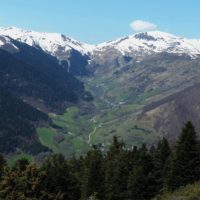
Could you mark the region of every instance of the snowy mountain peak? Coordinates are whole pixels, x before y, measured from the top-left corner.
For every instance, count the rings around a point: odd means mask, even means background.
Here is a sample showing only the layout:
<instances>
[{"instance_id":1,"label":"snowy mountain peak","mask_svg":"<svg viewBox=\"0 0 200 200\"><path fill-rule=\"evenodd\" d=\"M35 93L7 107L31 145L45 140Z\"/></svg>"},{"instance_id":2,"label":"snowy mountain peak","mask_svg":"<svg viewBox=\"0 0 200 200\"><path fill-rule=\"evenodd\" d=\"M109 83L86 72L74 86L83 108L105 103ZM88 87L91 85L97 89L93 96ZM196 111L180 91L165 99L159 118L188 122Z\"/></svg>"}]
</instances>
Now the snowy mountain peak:
<instances>
[{"instance_id":1,"label":"snowy mountain peak","mask_svg":"<svg viewBox=\"0 0 200 200\"><path fill-rule=\"evenodd\" d=\"M57 57L60 60L68 60L69 57L72 50L76 50L83 55L92 55L96 53L98 54L107 50L108 49L114 49L120 52L124 55L135 57L143 57L146 55L165 52L170 53L181 54L186 54L193 58L195 58L200 55L200 39L189 39L181 37L176 36L169 33L158 31L153 31L137 33L126 37L119 38L119 39L97 45L91 45L77 41L62 34L58 33L49 33L39 32L28 30L24 30L19 28L13 27L8 28L0 28L0 36L8 39L11 38L23 42L31 46L38 47L50 54ZM0 45L3 45L3 41L7 41L0 38ZM13 43L8 41L7 43Z\"/></svg>"},{"instance_id":2,"label":"snowy mountain peak","mask_svg":"<svg viewBox=\"0 0 200 200\"><path fill-rule=\"evenodd\" d=\"M131 55L138 56L147 55L155 53L161 53L163 52L181 54L187 54L193 58L194 58L199 55L200 55L200 40L198 39L188 39L181 37L175 36L171 34L163 32L157 31L151 31L147 32L143 32L134 34L127 37L120 38L116 40L98 45L97 50L99 51L103 51L107 49L113 48L119 51L123 54L126 55L126 54Z\"/></svg>"},{"instance_id":3,"label":"snowy mountain peak","mask_svg":"<svg viewBox=\"0 0 200 200\"><path fill-rule=\"evenodd\" d=\"M8 36L12 38L21 42L23 42L31 46L38 47L39 47L48 53L53 54L51 55L57 56L58 52L62 51L62 53L67 53L73 49L78 51L83 54L88 54L88 52L92 51L94 47L93 45L85 44L70 38L62 34L56 33L50 33L38 32L29 30L25 30L14 27L10 27L8 28L0 28L0 35Z\"/></svg>"}]
</instances>

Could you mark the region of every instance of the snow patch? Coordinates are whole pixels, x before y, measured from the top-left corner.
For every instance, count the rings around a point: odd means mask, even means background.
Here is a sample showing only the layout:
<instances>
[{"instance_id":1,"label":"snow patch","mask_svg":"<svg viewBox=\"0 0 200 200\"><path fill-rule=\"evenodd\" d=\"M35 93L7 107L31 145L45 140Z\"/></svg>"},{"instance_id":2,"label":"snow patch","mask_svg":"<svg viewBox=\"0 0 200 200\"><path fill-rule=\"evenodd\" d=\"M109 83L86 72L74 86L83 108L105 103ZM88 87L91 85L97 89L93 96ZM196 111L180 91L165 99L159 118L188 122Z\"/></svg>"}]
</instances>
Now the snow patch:
<instances>
[{"instance_id":1,"label":"snow patch","mask_svg":"<svg viewBox=\"0 0 200 200\"><path fill-rule=\"evenodd\" d=\"M200 54L200 40L198 39L188 39L176 36L173 35L168 33L157 31L148 31L150 32L136 33L138 34L127 36L129 37L120 38L116 40L110 42L104 43L97 45L97 46L96 50L101 51L103 51L108 48L113 48L119 51L124 55L133 53L136 54L148 54L165 52L170 53L183 54L187 54L192 57L195 57Z\"/></svg>"},{"instance_id":2,"label":"snow patch","mask_svg":"<svg viewBox=\"0 0 200 200\"><path fill-rule=\"evenodd\" d=\"M149 55L155 53L161 53L163 52L181 54L186 54L193 58L195 58L200 55L200 39L189 39L172 35L168 33L157 31L142 32L115 40L109 42L105 42L101 44L95 45L86 44L70 38L62 34L56 33L48 33L32 31L20 29L15 27L9 28L0 28L0 35L4 36L8 36L16 40L23 42L31 46L38 47L50 54L57 57L59 60L59 54L66 55L67 59L70 55L70 51L74 49L81 53L83 55L92 55L95 53L100 53L106 50L111 48L115 49L119 51L124 55L140 55L138 56ZM8 39L8 37L4 37L6 38L6 43L13 44ZM0 40L0 45L4 44L2 40ZM14 44L12 45L16 48Z\"/></svg>"},{"instance_id":3,"label":"snow patch","mask_svg":"<svg viewBox=\"0 0 200 200\"><path fill-rule=\"evenodd\" d=\"M12 38L21 42L23 42L31 46L38 47L39 47L46 52L55 55L57 51L67 52L73 49L77 50L78 51L83 54L87 54L93 50L94 46L95 45L84 44L86 43L81 43L62 34L56 33L48 33L40 32L25 30L14 27L6 28L2 28L1 26L0 31L0 35L3 35L8 36Z\"/></svg>"}]
</instances>

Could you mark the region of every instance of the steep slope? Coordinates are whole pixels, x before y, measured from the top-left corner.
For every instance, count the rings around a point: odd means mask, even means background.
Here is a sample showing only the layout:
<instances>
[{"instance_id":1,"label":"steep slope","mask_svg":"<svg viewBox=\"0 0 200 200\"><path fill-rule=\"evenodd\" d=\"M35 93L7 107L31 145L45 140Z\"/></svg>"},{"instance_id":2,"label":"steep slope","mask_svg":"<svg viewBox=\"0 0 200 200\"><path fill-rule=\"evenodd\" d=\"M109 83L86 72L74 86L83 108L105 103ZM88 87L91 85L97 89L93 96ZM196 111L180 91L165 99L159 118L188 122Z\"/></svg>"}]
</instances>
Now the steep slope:
<instances>
[{"instance_id":1,"label":"steep slope","mask_svg":"<svg viewBox=\"0 0 200 200\"><path fill-rule=\"evenodd\" d=\"M69 73L58 63L57 59L46 53L40 49L38 49L17 41L11 40L13 45L19 50L13 53L13 49L5 49L11 53L0 50L1 58L0 60L2 81L1 86L5 88L19 96L22 97L31 103L31 102L39 106L46 106L50 109L57 109L59 110L65 108L67 102L76 102L80 99L87 99L87 93L85 93L83 84L79 81L73 76ZM4 46L1 47L5 50Z\"/></svg>"},{"instance_id":2,"label":"steep slope","mask_svg":"<svg viewBox=\"0 0 200 200\"><path fill-rule=\"evenodd\" d=\"M0 138L1 142L0 147L0 152L8 154L8 153L12 153L16 151L21 151L29 153L35 155L41 152L49 151L50 150L42 145L37 137L35 127L39 124L43 124L48 123L49 120L47 115L35 109L17 98L12 96L6 92L4 90L0 89Z\"/></svg>"},{"instance_id":3,"label":"steep slope","mask_svg":"<svg viewBox=\"0 0 200 200\"><path fill-rule=\"evenodd\" d=\"M143 32L132 35L108 42L96 45L91 45L79 42L66 36L62 34L56 33L45 33L25 30L13 27L10 28L0 28L0 35L8 36L14 39L27 44L36 48L40 48L47 53L58 58L60 62L68 71L76 75L88 75L89 73L87 66L89 63L90 67L96 65L96 66L115 65L115 67L124 65L128 61L133 59L138 62L147 56L159 53L168 53L182 55L187 55L194 59L200 55L200 39L189 39L181 37L176 36L168 33L157 31Z\"/></svg>"},{"instance_id":4,"label":"steep slope","mask_svg":"<svg viewBox=\"0 0 200 200\"><path fill-rule=\"evenodd\" d=\"M86 81L90 86L99 88L104 94L104 97L115 104L117 104L120 102L133 103L137 103L143 99L146 103L149 101L153 101L149 98L153 96L158 99L171 94L175 93L196 83L199 82L200 67L200 63L199 59L192 59L187 56L182 56L174 54L164 53L147 56L140 62L136 62L133 60L130 61L121 66L118 61L119 66L116 64L98 67L97 65L95 71L95 76L91 79L92 83Z\"/></svg>"},{"instance_id":5,"label":"steep slope","mask_svg":"<svg viewBox=\"0 0 200 200\"><path fill-rule=\"evenodd\" d=\"M1 35L0 38L0 48L10 52L11 53L17 53L19 50L18 49L13 43L12 39L6 36Z\"/></svg>"},{"instance_id":6,"label":"steep slope","mask_svg":"<svg viewBox=\"0 0 200 200\"><path fill-rule=\"evenodd\" d=\"M200 83L190 87L180 92L174 94L163 99L159 101L156 101L144 107L142 112L140 116L139 115L139 120L146 121L147 123L151 123L155 131L161 135L171 139L171 141L175 140L178 135L180 131L182 126L188 121L192 121L196 127L197 130L200 131L199 118L200 120Z\"/></svg>"},{"instance_id":7,"label":"steep slope","mask_svg":"<svg viewBox=\"0 0 200 200\"><path fill-rule=\"evenodd\" d=\"M29 30L25 30L14 27L6 28L2 28L1 26L0 30L0 34L2 35L9 36L14 39L25 43L31 46L39 47L45 51L55 56L57 55L57 51L62 47L63 48L62 50L63 52L67 52L71 50L72 49L76 50L82 53L82 54L86 54L90 51L93 50L94 46L77 41L64 35L59 33L50 33L38 32Z\"/></svg>"},{"instance_id":8,"label":"steep slope","mask_svg":"<svg viewBox=\"0 0 200 200\"><path fill-rule=\"evenodd\" d=\"M56 33L46 33L24 30L18 28L12 27L10 28L0 28L0 35L8 36L14 39L27 44L30 46L42 49L42 50L51 55L57 57L60 61L60 63L69 71L67 72L71 72L76 75L84 75L88 74L86 67L88 63L89 57L88 58L88 53L93 50L94 46L82 43L81 43L62 34Z\"/></svg>"},{"instance_id":9,"label":"steep slope","mask_svg":"<svg viewBox=\"0 0 200 200\"><path fill-rule=\"evenodd\" d=\"M5 36L1 36L2 41L0 49L0 110L1 114L0 121L0 138L1 136L0 153L6 153L23 152L35 155L39 153L49 151L49 148L42 145L40 140L39 140L36 128L42 126L48 127L51 125L51 121L47 114L51 112L59 113L65 111L66 107L71 104L76 104L83 100L90 100L91 98L90 94L85 91L83 83L81 82L59 64L57 59L48 54L42 50L14 40Z\"/></svg>"},{"instance_id":10,"label":"steep slope","mask_svg":"<svg viewBox=\"0 0 200 200\"><path fill-rule=\"evenodd\" d=\"M121 136L129 145L145 143L152 144L161 136L166 135L173 141L178 134L182 125L185 120L193 120L199 133L200 129L197 119L200 117L198 114L199 94L198 89L190 93L185 92L190 90L190 87L200 83L199 79L200 69L200 62L199 58L194 59L186 55L180 55L168 53L160 53L147 56L139 62L131 60L122 65L118 63L119 64L95 66L95 73L94 77L85 80L86 87L90 90L94 97L96 108L94 115L97 128L91 137L91 143L101 142L108 145L114 135ZM165 107L154 114L153 109L146 118L145 111L141 118L142 109L151 104L164 100L173 94L176 100L174 104L168 103ZM193 96L194 98L194 108L190 104ZM184 95L180 96L180 91L185 91Z\"/></svg>"}]
</instances>

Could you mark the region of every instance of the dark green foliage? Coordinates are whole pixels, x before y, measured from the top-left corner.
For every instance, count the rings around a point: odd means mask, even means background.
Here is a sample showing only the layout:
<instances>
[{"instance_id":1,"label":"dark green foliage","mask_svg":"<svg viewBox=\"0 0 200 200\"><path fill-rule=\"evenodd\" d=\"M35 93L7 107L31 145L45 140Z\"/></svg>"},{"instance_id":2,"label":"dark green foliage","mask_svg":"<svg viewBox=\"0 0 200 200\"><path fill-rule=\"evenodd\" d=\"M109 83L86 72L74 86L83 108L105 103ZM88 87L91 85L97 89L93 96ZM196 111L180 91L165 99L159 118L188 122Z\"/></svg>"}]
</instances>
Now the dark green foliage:
<instances>
[{"instance_id":1,"label":"dark green foliage","mask_svg":"<svg viewBox=\"0 0 200 200\"><path fill-rule=\"evenodd\" d=\"M168 185L169 189L173 190L181 186L191 183L200 179L200 153L199 142L197 139L197 137L195 129L191 122L187 122L182 130L182 132L178 140L175 148L173 157L171 160L171 166L168 179Z\"/></svg>"},{"instance_id":2,"label":"dark green foliage","mask_svg":"<svg viewBox=\"0 0 200 200\"><path fill-rule=\"evenodd\" d=\"M73 176L72 170L69 165L68 163L63 156L59 154L60 155L54 155L48 158L44 163L41 168L42 174L43 190L44 188L46 195L47 193L47 199L50 193L53 198L51 199L57 199L55 198L66 200L64 199L71 200L75 200L80 198L80 190L79 186L78 181L74 175Z\"/></svg>"},{"instance_id":3,"label":"dark green foliage","mask_svg":"<svg viewBox=\"0 0 200 200\"><path fill-rule=\"evenodd\" d=\"M199 159L200 155L199 148L199 142L196 136L195 130L191 122L188 122L183 129L179 139L174 147L170 149L168 142L164 137L156 146L149 149L144 144L139 148L135 147L131 150L127 150L124 143L116 137L113 138L113 142L107 152L103 153L101 149L97 146L93 146L89 152L84 156L67 160L61 155L52 155L46 159L40 167L33 163L31 164L25 159L18 160L13 168L7 167L4 158L0 155L0 172L1 176L0 183L0 199L35 200L53 200L57 199L62 200L92 200L96 199L103 200L148 200L152 199L157 195L161 195L165 189L171 190L190 183L200 180L199 175Z\"/></svg>"},{"instance_id":4,"label":"dark green foliage","mask_svg":"<svg viewBox=\"0 0 200 200\"><path fill-rule=\"evenodd\" d=\"M129 176L128 182L128 186L129 198L132 199L142 200L146 199L145 197L146 193L147 192L145 192L148 186L147 184L148 180L147 180L148 178L146 177L144 168L142 166L138 166L133 169Z\"/></svg>"},{"instance_id":5,"label":"dark green foliage","mask_svg":"<svg viewBox=\"0 0 200 200\"><path fill-rule=\"evenodd\" d=\"M87 154L84 160L82 171L82 198L85 199L86 199L95 194L97 198L103 199L104 195L105 186L104 185L104 181L105 177L104 172L104 165L103 161L104 161L103 155L101 151L97 146L93 146L92 148Z\"/></svg>"},{"instance_id":6,"label":"dark green foliage","mask_svg":"<svg viewBox=\"0 0 200 200\"><path fill-rule=\"evenodd\" d=\"M77 102L81 96L84 96L84 88L83 84L79 81L72 75L65 71L58 63L56 59L34 48L28 47L26 46L25 50L20 52L19 56L10 54L0 49L0 75L1 83L0 88L5 90L12 94L22 97L28 97L35 101L39 98L44 105L49 107L49 109L59 110L63 109L66 105L65 104L66 101L73 102Z\"/></svg>"},{"instance_id":7,"label":"dark green foliage","mask_svg":"<svg viewBox=\"0 0 200 200\"><path fill-rule=\"evenodd\" d=\"M105 158L105 193L107 197L107 199L111 200L112 199L123 199L127 197L127 178L129 173L129 169L128 160L127 161L128 156L127 152L125 149L125 144L121 141L119 141L117 137L113 137L113 142Z\"/></svg>"},{"instance_id":8,"label":"dark green foliage","mask_svg":"<svg viewBox=\"0 0 200 200\"><path fill-rule=\"evenodd\" d=\"M12 96L6 92L0 89L0 142L1 140L0 147L0 152L7 153L14 152L17 148L34 155L40 152L44 151L48 151L48 148L44 147L39 141L35 133L35 125L39 123L43 123L48 121L48 116L25 103L21 100L17 98Z\"/></svg>"},{"instance_id":9,"label":"dark green foliage","mask_svg":"<svg viewBox=\"0 0 200 200\"><path fill-rule=\"evenodd\" d=\"M164 187L165 180L168 169L167 168L167 163L169 159L169 157L171 153L170 148L168 142L166 138L163 138L163 139L159 141L157 147L153 153L152 154L154 168L154 172L155 186L156 187L155 190L156 193L163 189Z\"/></svg>"},{"instance_id":10,"label":"dark green foliage","mask_svg":"<svg viewBox=\"0 0 200 200\"><path fill-rule=\"evenodd\" d=\"M36 128L40 125L47 125L50 121L46 113L51 111L60 113L66 109L68 103L76 103L81 99L89 101L92 100L91 94L85 91L83 83L61 66L56 58L46 53L38 48L32 47L24 43L18 42L13 40L13 43L18 47L19 51L12 54L3 50L0 50L0 81L1 79L0 88L0 138L1 142L0 147L0 152L7 154L19 150L34 155L44 152L49 151L49 149L41 144L36 134ZM86 65L84 61L82 61L82 65ZM80 73L84 70L80 68Z\"/></svg>"}]
</instances>

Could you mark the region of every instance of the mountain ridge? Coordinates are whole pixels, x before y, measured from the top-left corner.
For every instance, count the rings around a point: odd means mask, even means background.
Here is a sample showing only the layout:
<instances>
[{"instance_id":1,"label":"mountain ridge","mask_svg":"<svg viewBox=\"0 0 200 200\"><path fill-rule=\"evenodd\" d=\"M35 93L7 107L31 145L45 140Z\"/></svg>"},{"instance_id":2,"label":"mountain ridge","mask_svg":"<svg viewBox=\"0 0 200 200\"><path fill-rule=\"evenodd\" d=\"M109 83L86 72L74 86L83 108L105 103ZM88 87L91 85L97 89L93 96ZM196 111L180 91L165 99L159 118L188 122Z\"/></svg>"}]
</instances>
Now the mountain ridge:
<instances>
[{"instance_id":1,"label":"mountain ridge","mask_svg":"<svg viewBox=\"0 0 200 200\"><path fill-rule=\"evenodd\" d=\"M116 39L108 42L104 42L96 45L79 42L79 41L66 36L66 35L58 33L49 33L26 30L14 27L6 28L0 27L0 35L4 36L8 36L16 40L26 43L31 46L40 47L40 48L61 60L63 60L58 51L69 55L64 58L65 61L70 55L70 51L75 50L79 52L83 55L92 56L95 52L98 53L103 51L109 48L113 48L119 51L124 55L128 54L129 55L133 54L140 56L142 52L148 55L152 53L159 53L164 52L182 54L187 54L194 58L195 57L200 55L200 39L188 39L184 37L175 36L169 33L158 31L139 32L134 34Z\"/></svg>"}]
</instances>

